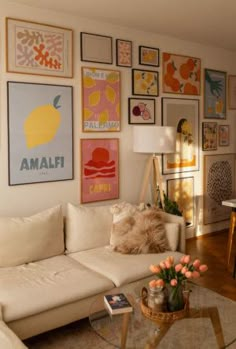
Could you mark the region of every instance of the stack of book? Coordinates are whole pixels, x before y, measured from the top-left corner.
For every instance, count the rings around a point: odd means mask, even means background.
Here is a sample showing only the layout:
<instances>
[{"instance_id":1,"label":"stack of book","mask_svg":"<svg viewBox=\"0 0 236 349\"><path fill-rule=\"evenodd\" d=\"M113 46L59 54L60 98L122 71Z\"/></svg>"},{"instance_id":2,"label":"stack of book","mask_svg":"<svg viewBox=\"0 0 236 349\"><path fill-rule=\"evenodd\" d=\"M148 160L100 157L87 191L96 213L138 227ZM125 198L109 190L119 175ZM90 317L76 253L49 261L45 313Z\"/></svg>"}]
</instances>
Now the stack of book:
<instances>
[{"instance_id":1,"label":"stack of book","mask_svg":"<svg viewBox=\"0 0 236 349\"><path fill-rule=\"evenodd\" d=\"M120 314L134 311L130 303L127 298L123 293L118 293L120 294L105 295L104 298L104 303L106 308L111 315Z\"/></svg>"}]
</instances>

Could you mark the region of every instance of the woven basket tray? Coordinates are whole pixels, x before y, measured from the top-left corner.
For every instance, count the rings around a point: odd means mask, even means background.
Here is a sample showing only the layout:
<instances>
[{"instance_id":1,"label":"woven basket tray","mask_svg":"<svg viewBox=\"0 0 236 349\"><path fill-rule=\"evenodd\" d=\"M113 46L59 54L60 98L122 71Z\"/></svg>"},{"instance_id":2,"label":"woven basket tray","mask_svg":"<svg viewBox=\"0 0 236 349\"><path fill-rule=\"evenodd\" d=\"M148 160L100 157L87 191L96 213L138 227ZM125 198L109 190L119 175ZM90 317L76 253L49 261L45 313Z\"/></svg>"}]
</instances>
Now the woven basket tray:
<instances>
[{"instance_id":1,"label":"woven basket tray","mask_svg":"<svg viewBox=\"0 0 236 349\"><path fill-rule=\"evenodd\" d=\"M150 308L147 305L147 289L143 287L142 292L142 297L140 305L141 306L141 310L144 316L155 322L162 323L171 323L175 321L176 320L181 319L185 317L189 309L189 301L187 297L185 300L185 305L184 309L178 311L172 312L155 312Z\"/></svg>"}]
</instances>

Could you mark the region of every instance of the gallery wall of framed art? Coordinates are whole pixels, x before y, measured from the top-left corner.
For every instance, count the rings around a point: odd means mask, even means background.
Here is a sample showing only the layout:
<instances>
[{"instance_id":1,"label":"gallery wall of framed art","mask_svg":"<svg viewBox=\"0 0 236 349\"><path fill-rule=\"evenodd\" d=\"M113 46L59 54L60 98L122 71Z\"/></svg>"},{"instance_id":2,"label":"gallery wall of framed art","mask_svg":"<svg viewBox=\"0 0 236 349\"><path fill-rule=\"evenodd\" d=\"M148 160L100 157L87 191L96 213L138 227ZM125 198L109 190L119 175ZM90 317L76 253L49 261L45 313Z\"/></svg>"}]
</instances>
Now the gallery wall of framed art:
<instances>
[{"instance_id":1,"label":"gallery wall of framed art","mask_svg":"<svg viewBox=\"0 0 236 349\"><path fill-rule=\"evenodd\" d=\"M0 199L0 214L26 214L61 201L63 205L69 201L79 204L94 205L115 203L119 200L137 203L139 190L143 178L147 155L133 153L133 125L149 127L164 125L174 126L177 134L177 153L160 156L164 191L174 199L173 188L189 188L188 195L193 197L193 211L185 207L181 209L188 212L187 237L194 237L196 232L205 234L215 229L222 229L228 224L225 218L216 222L212 214L205 215L203 203L205 199L204 179L207 175L204 156L212 156L221 158L222 154L235 154L236 142L234 135L236 102L236 71L233 53L217 48L217 55L212 48L171 37L167 40L164 36L126 28L122 26L78 17L58 11L20 5L16 8L6 2L5 6L0 5L0 19L2 26L0 37L1 56L0 63L0 165L0 180L1 194L6 200ZM88 179L81 177L86 173L97 170L94 166L90 168L87 164L93 157L83 160L86 153L83 149L87 139L98 148L105 139L107 143L100 147L106 149L111 157L110 145L117 139L118 174L103 183L99 177L88 185ZM107 159L101 168L102 175L110 173ZM38 119L44 124L41 132L35 136L35 126L40 131ZM44 109L51 111L40 117L33 116ZM87 196L87 190L92 187L99 191ZM24 206L18 203L24 192ZM149 192L146 199L150 203L152 198ZM118 189L109 191L112 183Z\"/></svg>"}]
</instances>

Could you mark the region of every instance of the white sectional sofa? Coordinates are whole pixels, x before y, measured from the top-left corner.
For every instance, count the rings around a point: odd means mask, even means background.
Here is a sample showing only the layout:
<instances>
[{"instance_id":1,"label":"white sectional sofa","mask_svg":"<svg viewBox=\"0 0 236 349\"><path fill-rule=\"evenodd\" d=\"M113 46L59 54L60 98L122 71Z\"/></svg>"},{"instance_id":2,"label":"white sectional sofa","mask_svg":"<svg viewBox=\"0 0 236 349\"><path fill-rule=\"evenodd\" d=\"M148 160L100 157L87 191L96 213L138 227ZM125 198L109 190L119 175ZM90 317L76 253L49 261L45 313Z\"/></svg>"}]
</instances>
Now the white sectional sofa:
<instances>
[{"instance_id":1,"label":"white sectional sofa","mask_svg":"<svg viewBox=\"0 0 236 349\"><path fill-rule=\"evenodd\" d=\"M76 206L68 204L64 225L61 205L51 208L30 217L18 218L0 217L0 302L2 309L2 319L8 327L9 333L14 332L21 340L61 326L88 316L91 303L98 295L125 284L137 282L152 275L149 269L150 264L156 264L170 255L174 256L177 261L185 251L185 223L183 218L163 213L161 214L166 225L168 242L172 250L163 253L131 255L114 252L109 246L112 223L112 216L109 205L105 206ZM0 346L2 349L1 340L1 326L0 329ZM8 348L17 348L17 345Z\"/></svg>"}]
</instances>

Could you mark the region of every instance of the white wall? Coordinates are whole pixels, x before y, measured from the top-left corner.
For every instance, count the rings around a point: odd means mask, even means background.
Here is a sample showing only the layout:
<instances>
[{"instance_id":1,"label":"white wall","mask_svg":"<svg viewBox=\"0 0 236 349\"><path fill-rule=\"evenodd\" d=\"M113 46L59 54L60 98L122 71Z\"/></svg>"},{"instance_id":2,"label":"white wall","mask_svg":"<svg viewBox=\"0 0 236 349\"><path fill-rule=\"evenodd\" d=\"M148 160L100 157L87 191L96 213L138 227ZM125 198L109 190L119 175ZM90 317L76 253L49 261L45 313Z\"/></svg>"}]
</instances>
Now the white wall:
<instances>
[{"instance_id":1,"label":"white wall","mask_svg":"<svg viewBox=\"0 0 236 349\"><path fill-rule=\"evenodd\" d=\"M133 67L138 67L138 46L142 45L160 48L160 52L168 52L187 55L201 58L203 79L203 69L208 68L226 71L230 74L235 74L236 70L234 62L236 55L229 51L193 43L147 32L133 30L122 27L110 25L56 12L48 11L25 6L12 4L8 1L1 1L0 6L1 33L0 48L1 52L0 71L0 91L1 95L0 106L0 215L28 215L61 202L65 209L65 203L69 201L76 204L80 202L80 148L79 144L80 138L113 137L120 138L120 199L132 202L137 202L145 164L146 156L132 153L132 125L128 125L128 97L131 97L131 69L105 65L80 62L80 32L82 31L113 36L114 39L119 38L133 41ZM8 186L7 105L6 81L17 81L72 85L74 90L74 180L67 181L13 186ZM68 79L45 77L6 73L5 66L5 17L12 17L66 27L74 29L74 79ZM113 133L82 133L81 108L81 67L86 65L117 69L121 71L122 84L121 103L121 111L122 117L121 132ZM202 209L203 174L203 158L201 150L201 123L199 127L200 143L200 171L188 173L188 176L193 175L195 179L195 192L198 209L196 213L199 218L198 234L206 233L214 230L218 230L227 226L227 222L206 226L201 225ZM156 101L157 124L161 125L161 97L165 96L162 92ZM233 137L231 137L231 145L226 148L218 148L217 153L233 153L236 149ZM232 124L231 133L235 126L235 111L228 111L226 123ZM203 120L203 100L200 96L200 120ZM157 69L160 73L160 89L161 91L162 73L161 67ZM195 233L190 227L187 232L189 237ZM187 97L167 94L168 97ZM164 178L166 179L175 177L169 175ZM115 45L113 45L115 57ZM109 200L106 204L113 202Z\"/></svg>"}]
</instances>

